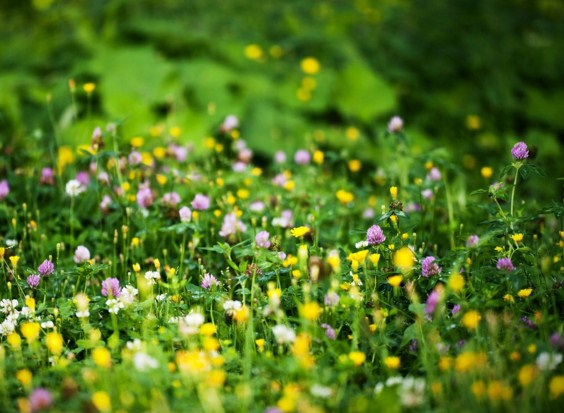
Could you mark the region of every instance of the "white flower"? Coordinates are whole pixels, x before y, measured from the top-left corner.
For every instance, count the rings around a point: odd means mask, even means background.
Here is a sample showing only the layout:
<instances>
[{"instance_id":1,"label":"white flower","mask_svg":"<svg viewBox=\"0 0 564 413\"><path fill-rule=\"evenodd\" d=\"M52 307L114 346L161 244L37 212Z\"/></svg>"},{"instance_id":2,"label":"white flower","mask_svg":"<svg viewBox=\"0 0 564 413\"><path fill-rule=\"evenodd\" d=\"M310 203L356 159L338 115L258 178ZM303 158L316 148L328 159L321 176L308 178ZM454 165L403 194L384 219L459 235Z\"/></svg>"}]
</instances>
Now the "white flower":
<instances>
[{"instance_id":1,"label":"white flower","mask_svg":"<svg viewBox=\"0 0 564 413\"><path fill-rule=\"evenodd\" d=\"M179 326L179 330L182 335L192 335L197 334L200 326L204 323L205 319L202 314L197 312L192 311L183 318L180 319Z\"/></svg>"},{"instance_id":2,"label":"white flower","mask_svg":"<svg viewBox=\"0 0 564 413\"><path fill-rule=\"evenodd\" d=\"M224 301L223 307L229 317L234 315L236 311L239 311L242 307L242 303L239 301L235 300L229 300L225 302Z\"/></svg>"},{"instance_id":3,"label":"white flower","mask_svg":"<svg viewBox=\"0 0 564 413\"><path fill-rule=\"evenodd\" d=\"M40 324L42 329L49 329L54 328L54 324L53 321L49 320L50 321L43 322Z\"/></svg>"},{"instance_id":4,"label":"white flower","mask_svg":"<svg viewBox=\"0 0 564 413\"><path fill-rule=\"evenodd\" d=\"M148 282L148 285L152 285L156 284L156 280L160 280L161 278L159 272L155 271L149 271L145 273L145 278Z\"/></svg>"},{"instance_id":5,"label":"white flower","mask_svg":"<svg viewBox=\"0 0 564 413\"><path fill-rule=\"evenodd\" d=\"M367 241L365 239L364 241L360 241L355 244L355 247L358 249L367 247L369 245Z\"/></svg>"},{"instance_id":6,"label":"white flower","mask_svg":"<svg viewBox=\"0 0 564 413\"><path fill-rule=\"evenodd\" d=\"M29 319L33 318L33 314L32 310L28 307L23 307L20 314L25 317Z\"/></svg>"},{"instance_id":7,"label":"white flower","mask_svg":"<svg viewBox=\"0 0 564 413\"><path fill-rule=\"evenodd\" d=\"M137 338L132 341L128 341L126 344L127 349L131 350L132 351L141 351L143 346L142 347L142 342L138 339Z\"/></svg>"},{"instance_id":8,"label":"white flower","mask_svg":"<svg viewBox=\"0 0 564 413\"><path fill-rule=\"evenodd\" d=\"M561 363L563 358L562 354L558 353L553 354L546 352L541 352L537 358L536 363L540 370L549 371L553 370Z\"/></svg>"},{"instance_id":9,"label":"white flower","mask_svg":"<svg viewBox=\"0 0 564 413\"><path fill-rule=\"evenodd\" d=\"M76 248L74 256L74 262L78 264L86 261L90 260L91 257L90 252L85 246L81 245L80 245Z\"/></svg>"},{"instance_id":10,"label":"white flower","mask_svg":"<svg viewBox=\"0 0 564 413\"><path fill-rule=\"evenodd\" d=\"M120 309L124 308L124 304L120 301L117 299L111 299L106 301L106 305L109 307L108 310L111 313L116 314L118 313Z\"/></svg>"},{"instance_id":11,"label":"white flower","mask_svg":"<svg viewBox=\"0 0 564 413\"><path fill-rule=\"evenodd\" d=\"M65 189L66 193L71 197L74 197L85 191L86 189L78 180L74 179L73 179L68 182L67 183Z\"/></svg>"},{"instance_id":12,"label":"white flower","mask_svg":"<svg viewBox=\"0 0 564 413\"><path fill-rule=\"evenodd\" d=\"M294 342L296 338L296 335L293 329L284 325L280 325L273 326L272 330L277 342L280 344L289 343Z\"/></svg>"},{"instance_id":13,"label":"white flower","mask_svg":"<svg viewBox=\"0 0 564 413\"><path fill-rule=\"evenodd\" d=\"M128 306L132 304L135 300L135 298L138 294L138 289L135 288L131 285L125 285L127 286L123 287L119 296L119 300L126 306Z\"/></svg>"},{"instance_id":14,"label":"white flower","mask_svg":"<svg viewBox=\"0 0 564 413\"><path fill-rule=\"evenodd\" d=\"M133 358L133 363L136 369L140 371L143 371L157 368L159 365L158 361L147 354L142 352L137 352Z\"/></svg>"},{"instance_id":15,"label":"white flower","mask_svg":"<svg viewBox=\"0 0 564 413\"><path fill-rule=\"evenodd\" d=\"M328 398L332 396L333 394L333 389L329 387L320 385L319 384L315 384L310 388L310 393L314 396L321 398Z\"/></svg>"},{"instance_id":16,"label":"white flower","mask_svg":"<svg viewBox=\"0 0 564 413\"><path fill-rule=\"evenodd\" d=\"M4 336L12 333L15 331L16 323L15 321L10 319L5 319L0 326L0 334L4 335Z\"/></svg>"},{"instance_id":17,"label":"white flower","mask_svg":"<svg viewBox=\"0 0 564 413\"><path fill-rule=\"evenodd\" d=\"M155 297L156 301L162 302L163 301L167 298L167 294L165 293L161 294L160 294Z\"/></svg>"},{"instance_id":18,"label":"white flower","mask_svg":"<svg viewBox=\"0 0 564 413\"><path fill-rule=\"evenodd\" d=\"M0 306L2 309L1 311L5 314L13 313L18 304L18 301L14 299L13 300L7 299L2 299L0 302Z\"/></svg>"},{"instance_id":19,"label":"white flower","mask_svg":"<svg viewBox=\"0 0 564 413\"><path fill-rule=\"evenodd\" d=\"M409 376L404 378L401 384L401 389L399 392L400 397L400 401L403 406L410 407L414 407L423 404L424 400L425 384L425 380L421 378L414 378Z\"/></svg>"},{"instance_id":20,"label":"white flower","mask_svg":"<svg viewBox=\"0 0 564 413\"><path fill-rule=\"evenodd\" d=\"M85 318L89 317L90 314L88 309L84 310L75 312L76 317L81 318Z\"/></svg>"}]
</instances>

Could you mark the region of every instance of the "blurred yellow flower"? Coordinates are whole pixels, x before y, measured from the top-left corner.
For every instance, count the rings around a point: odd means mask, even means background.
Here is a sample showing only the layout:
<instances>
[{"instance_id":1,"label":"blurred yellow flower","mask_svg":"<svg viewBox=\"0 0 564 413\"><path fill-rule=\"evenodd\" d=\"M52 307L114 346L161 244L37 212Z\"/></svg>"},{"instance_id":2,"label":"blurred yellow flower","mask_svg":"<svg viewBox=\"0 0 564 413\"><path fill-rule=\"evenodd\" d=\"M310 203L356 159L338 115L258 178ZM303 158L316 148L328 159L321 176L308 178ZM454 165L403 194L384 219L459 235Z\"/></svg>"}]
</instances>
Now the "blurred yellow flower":
<instances>
[{"instance_id":1,"label":"blurred yellow flower","mask_svg":"<svg viewBox=\"0 0 564 413\"><path fill-rule=\"evenodd\" d=\"M33 377L31 371L27 369L22 369L17 371L16 376L17 380L21 383L23 387L27 388L31 383Z\"/></svg>"},{"instance_id":2,"label":"blurred yellow flower","mask_svg":"<svg viewBox=\"0 0 564 413\"><path fill-rule=\"evenodd\" d=\"M476 130L480 129L482 124L481 119L478 115L468 115L466 118L466 125L469 130Z\"/></svg>"},{"instance_id":3,"label":"blurred yellow flower","mask_svg":"<svg viewBox=\"0 0 564 413\"><path fill-rule=\"evenodd\" d=\"M45 343L47 348L49 352L55 355L59 355L62 351L63 347L63 337L60 333L56 332L51 332L46 335L45 339Z\"/></svg>"},{"instance_id":4,"label":"blurred yellow flower","mask_svg":"<svg viewBox=\"0 0 564 413\"><path fill-rule=\"evenodd\" d=\"M36 340L39 335L40 331L40 327L39 323L35 322L25 322L21 324L20 330L22 335L30 342L32 342Z\"/></svg>"},{"instance_id":5,"label":"blurred yellow flower","mask_svg":"<svg viewBox=\"0 0 564 413\"><path fill-rule=\"evenodd\" d=\"M474 310L471 310L466 313L465 313L461 321L464 326L468 329L470 330L474 330L478 327L480 320L481 322L481 317L480 313Z\"/></svg>"},{"instance_id":6,"label":"blurred yellow flower","mask_svg":"<svg viewBox=\"0 0 564 413\"><path fill-rule=\"evenodd\" d=\"M354 199L354 194L350 192L341 189L336 192L336 196L339 201L343 204L347 204L353 201Z\"/></svg>"},{"instance_id":7,"label":"blurred yellow flower","mask_svg":"<svg viewBox=\"0 0 564 413\"><path fill-rule=\"evenodd\" d=\"M451 274L448 280L448 286L452 291L456 292L460 292L464 288L465 282L464 278L460 273L454 272L456 273Z\"/></svg>"},{"instance_id":8,"label":"blurred yellow flower","mask_svg":"<svg viewBox=\"0 0 564 413\"><path fill-rule=\"evenodd\" d=\"M17 266L20 259L20 257L15 255L14 256L10 256L9 259L13 267L15 267Z\"/></svg>"},{"instance_id":9,"label":"blurred yellow flower","mask_svg":"<svg viewBox=\"0 0 564 413\"><path fill-rule=\"evenodd\" d=\"M390 189L390 194L393 200L397 199L398 191L398 190L397 186L391 186Z\"/></svg>"},{"instance_id":10,"label":"blurred yellow flower","mask_svg":"<svg viewBox=\"0 0 564 413\"><path fill-rule=\"evenodd\" d=\"M200 334L201 334L205 336L212 336L216 333L217 329L216 325L212 323L205 323L200 326Z\"/></svg>"},{"instance_id":11,"label":"blurred yellow flower","mask_svg":"<svg viewBox=\"0 0 564 413\"><path fill-rule=\"evenodd\" d=\"M316 150L313 154L313 162L314 162L320 165L323 164L324 160L324 154L322 151L318 150Z\"/></svg>"},{"instance_id":12,"label":"blurred yellow flower","mask_svg":"<svg viewBox=\"0 0 564 413\"><path fill-rule=\"evenodd\" d=\"M363 364L365 362L366 358L366 357L365 353L358 351L354 351L349 353L349 359L353 362L355 366L359 366Z\"/></svg>"},{"instance_id":13,"label":"blurred yellow flower","mask_svg":"<svg viewBox=\"0 0 564 413\"><path fill-rule=\"evenodd\" d=\"M387 278L388 283L393 287L398 287L401 283L403 279L403 276L401 275L394 275Z\"/></svg>"},{"instance_id":14,"label":"blurred yellow flower","mask_svg":"<svg viewBox=\"0 0 564 413\"><path fill-rule=\"evenodd\" d=\"M363 263L366 260L369 250L362 250L354 253L350 253L347 258L349 261L353 262L355 261L359 263Z\"/></svg>"},{"instance_id":15,"label":"blurred yellow flower","mask_svg":"<svg viewBox=\"0 0 564 413\"><path fill-rule=\"evenodd\" d=\"M522 233L519 233L511 235L512 240L518 243L522 241L524 237Z\"/></svg>"},{"instance_id":16,"label":"blurred yellow flower","mask_svg":"<svg viewBox=\"0 0 564 413\"><path fill-rule=\"evenodd\" d=\"M489 167L490 166L486 166L481 168L481 174L483 178L488 179L493 175L493 168Z\"/></svg>"},{"instance_id":17,"label":"blurred yellow flower","mask_svg":"<svg viewBox=\"0 0 564 413\"><path fill-rule=\"evenodd\" d=\"M111 411L111 401L110 397L107 392L103 391L96 391L92 396L91 400L92 400L93 405L101 412L107 412Z\"/></svg>"},{"instance_id":18,"label":"blurred yellow flower","mask_svg":"<svg viewBox=\"0 0 564 413\"><path fill-rule=\"evenodd\" d=\"M402 247L394 253L393 258L393 262L396 267L403 273L408 273L412 271L415 263L415 256L413 252L410 248L406 247Z\"/></svg>"},{"instance_id":19,"label":"blurred yellow flower","mask_svg":"<svg viewBox=\"0 0 564 413\"><path fill-rule=\"evenodd\" d=\"M348 127L345 132L347 139L351 141L355 141L359 138L360 134L358 129L354 127Z\"/></svg>"},{"instance_id":20,"label":"blurred yellow flower","mask_svg":"<svg viewBox=\"0 0 564 413\"><path fill-rule=\"evenodd\" d=\"M320 64L318 60L312 57L306 57L300 62L300 66L302 71L307 74L313 75L318 73L320 70Z\"/></svg>"},{"instance_id":21,"label":"blurred yellow flower","mask_svg":"<svg viewBox=\"0 0 564 413\"><path fill-rule=\"evenodd\" d=\"M348 162L348 167L351 172L355 173L361 170L362 164L360 160L356 159L353 159Z\"/></svg>"},{"instance_id":22,"label":"blurred yellow flower","mask_svg":"<svg viewBox=\"0 0 564 413\"><path fill-rule=\"evenodd\" d=\"M518 297L523 298L529 297L533 290L532 288L525 288L527 289L522 289L517 293Z\"/></svg>"},{"instance_id":23,"label":"blurred yellow flower","mask_svg":"<svg viewBox=\"0 0 564 413\"><path fill-rule=\"evenodd\" d=\"M19 334L14 332L9 334L8 333L7 340L8 344L13 348L16 349L21 347L21 338Z\"/></svg>"},{"instance_id":24,"label":"blurred yellow flower","mask_svg":"<svg viewBox=\"0 0 564 413\"><path fill-rule=\"evenodd\" d=\"M256 44L250 44L246 46L244 50L244 54L246 58L252 60L256 60L260 59L263 55L263 52L261 47Z\"/></svg>"},{"instance_id":25,"label":"blurred yellow flower","mask_svg":"<svg viewBox=\"0 0 564 413\"><path fill-rule=\"evenodd\" d=\"M310 302L303 305L300 310L300 313L303 318L309 321L316 321L319 317L321 314L321 308L317 302Z\"/></svg>"},{"instance_id":26,"label":"blurred yellow flower","mask_svg":"<svg viewBox=\"0 0 564 413\"><path fill-rule=\"evenodd\" d=\"M400 367L401 361L399 357L395 356L389 356L384 358L384 363L387 368L392 369L398 369Z\"/></svg>"},{"instance_id":27,"label":"blurred yellow flower","mask_svg":"<svg viewBox=\"0 0 564 413\"><path fill-rule=\"evenodd\" d=\"M95 364L101 367L108 368L110 367L112 363L111 354L110 352L107 348L103 347L98 347L93 350L91 355L93 360Z\"/></svg>"},{"instance_id":28,"label":"blurred yellow flower","mask_svg":"<svg viewBox=\"0 0 564 413\"><path fill-rule=\"evenodd\" d=\"M523 366L522 366L520 370L519 369L518 377L520 384L524 387L528 386L534 379L538 374L539 370L537 366L533 364L527 364Z\"/></svg>"},{"instance_id":29,"label":"blurred yellow flower","mask_svg":"<svg viewBox=\"0 0 564 413\"><path fill-rule=\"evenodd\" d=\"M249 310L248 306L245 305L240 309L235 312L233 317L237 323L241 324L244 323L248 320L249 316Z\"/></svg>"},{"instance_id":30,"label":"blurred yellow flower","mask_svg":"<svg viewBox=\"0 0 564 413\"><path fill-rule=\"evenodd\" d=\"M95 89L97 84L90 82L83 84L83 89L87 94L91 94Z\"/></svg>"},{"instance_id":31,"label":"blurred yellow flower","mask_svg":"<svg viewBox=\"0 0 564 413\"><path fill-rule=\"evenodd\" d=\"M558 375L560 376L555 376L551 379L549 384L550 396L553 399L560 397L564 392L564 376L562 375Z\"/></svg>"}]
</instances>

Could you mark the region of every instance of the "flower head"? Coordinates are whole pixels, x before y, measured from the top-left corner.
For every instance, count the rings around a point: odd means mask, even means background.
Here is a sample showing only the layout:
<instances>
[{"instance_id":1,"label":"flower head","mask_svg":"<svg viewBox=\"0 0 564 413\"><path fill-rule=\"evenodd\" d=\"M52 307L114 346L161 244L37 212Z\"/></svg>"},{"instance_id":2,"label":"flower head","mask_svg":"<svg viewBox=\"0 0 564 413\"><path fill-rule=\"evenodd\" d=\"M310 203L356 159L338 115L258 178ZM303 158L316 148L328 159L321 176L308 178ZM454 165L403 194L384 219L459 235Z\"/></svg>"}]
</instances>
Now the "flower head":
<instances>
[{"instance_id":1,"label":"flower head","mask_svg":"<svg viewBox=\"0 0 564 413\"><path fill-rule=\"evenodd\" d=\"M40 179L40 183L44 185L54 185L54 173L53 169L49 167L46 167L42 169L42 171Z\"/></svg>"},{"instance_id":2,"label":"flower head","mask_svg":"<svg viewBox=\"0 0 564 413\"><path fill-rule=\"evenodd\" d=\"M428 276L439 274L442 270L442 268L435 263L435 257L431 256L428 256L423 260L422 265L422 276L425 277L430 277Z\"/></svg>"},{"instance_id":3,"label":"flower head","mask_svg":"<svg viewBox=\"0 0 564 413\"><path fill-rule=\"evenodd\" d=\"M162 198L162 202L163 204L171 207L175 207L180 201L180 196L175 192L168 192L170 193L165 193Z\"/></svg>"},{"instance_id":4,"label":"flower head","mask_svg":"<svg viewBox=\"0 0 564 413\"><path fill-rule=\"evenodd\" d=\"M512 263L510 258L501 258L497 261L496 268L499 270L503 270L508 272L514 270L514 267Z\"/></svg>"},{"instance_id":5,"label":"flower head","mask_svg":"<svg viewBox=\"0 0 564 413\"><path fill-rule=\"evenodd\" d=\"M90 260L91 256L90 255L90 251L84 246L81 245L77 247L75 251L74 258L73 258L75 263L81 263Z\"/></svg>"},{"instance_id":6,"label":"flower head","mask_svg":"<svg viewBox=\"0 0 564 413\"><path fill-rule=\"evenodd\" d=\"M34 289L37 288L40 282L41 277L40 276L36 274L33 274L29 276L28 275L27 280L26 280L30 288Z\"/></svg>"},{"instance_id":7,"label":"flower head","mask_svg":"<svg viewBox=\"0 0 564 413\"><path fill-rule=\"evenodd\" d=\"M43 410L45 410L51 407L53 403L53 397L51 393L47 390L43 388L37 388L32 391L29 397L29 406L33 413Z\"/></svg>"},{"instance_id":8,"label":"flower head","mask_svg":"<svg viewBox=\"0 0 564 413\"><path fill-rule=\"evenodd\" d=\"M119 297L121 290L119 283L119 280L116 278L106 278L102 283L102 289L101 294L106 297L110 295L113 297Z\"/></svg>"},{"instance_id":9,"label":"flower head","mask_svg":"<svg viewBox=\"0 0 564 413\"><path fill-rule=\"evenodd\" d=\"M191 204L192 207L197 210L207 210L210 206L210 198L202 194L196 194Z\"/></svg>"},{"instance_id":10,"label":"flower head","mask_svg":"<svg viewBox=\"0 0 564 413\"><path fill-rule=\"evenodd\" d=\"M201 287L205 289L209 289L215 286L220 286L221 283L218 281L214 275L207 273L203 276L203 278L201 282Z\"/></svg>"},{"instance_id":11,"label":"flower head","mask_svg":"<svg viewBox=\"0 0 564 413\"><path fill-rule=\"evenodd\" d=\"M395 133L399 132L403 129L404 123L403 119L401 117L397 116L393 116L390 120L388 124L388 131L391 133Z\"/></svg>"},{"instance_id":12,"label":"flower head","mask_svg":"<svg viewBox=\"0 0 564 413\"><path fill-rule=\"evenodd\" d=\"M140 208L145 209L151 206L154 200L152 191L149 187L145 186L141 188L140 188L136 195L136 201Z\"/></svg>"},{"instance_id":13,"label":"flower head","mask_svg":"<svg viewBox=\"0 0 564 413\"><path fill-rule=\"evenodd\" d=\"M80 181L76 179L75 179L68 181L65 187L65 190L67 194L71 197L75 197L85 191L86 189Z\"/></svg>"},{"instance_id":14,"label":"flower head","mask_svg":"<svg viewBox=\"0 0 564 413\"><path fill-rule=\"evenodd\" d=\"M469 248L475 247L479 242L479 238L478 236L474 234L469 236L466 242L466 246Z\"/></svg>"},{"instance_id":15,"label":"flower head","mask_svg":"<svg viewBox=\"0 0 564 413\"><path fill-rule=\"evenodd\" d=\"M309 152L305 150L302 149L297 151L294 158L295 163L299 165L305 165L309 164L311 160L311 156Z\"/></svg>"},{"instance_id":16,"label":"flower head","mask_svg":"<svg viewBox=\"0 0 564 413\"><path fill-rule=\"evenodd\" d=\"M367 233L367 237L366 240L369 244L373 245L377 245L382 243L384 242L386 238L383 233L382 229L377 225L373 225L368 229Z\"/></svg>"},{"instance_id":17,"label":"flower head","mask_svg":"<svg viewBox=\"0 0 564 413\"><path fill-rule=\"evenodd\" d=\"M271 245L271 243L269 239L270 235L269 232L265 231L260 231L256 236L255 238L256 246L260 248L263 248L268 249Z\"/></svg>"},{"instance_id":18,"label":"flower head","mask_svg":"<svg viewBox=\"0 0 564 413\"><path fill-rule=\"evenodd\" d=\"M225 215L221 230L220 229L219 235L225 238L230 237L228 236L234 235L238 232L245 232L247 228L245 224L238 218L236 213L230 213Z\"/></svg>"},{"instance_id":19,"label":"flower head","mask_svg":"<svg viewBox=\"0 0 564 413\"><path fill-rule=\"evenodd\" d=\"M293 237L299 238L303 237L305 235L310 232L310 228L305 226L301 226L299 227L293 228L290 232Z\"/></svg>"},{"instance_id":20,"label":"flower head","mask_svg":"<svg viewBox=\"0 0 564 413\"><path fill-rule=\"evenodd\" d=\"M38 270L41 276L46 276L52 274L54 271L54 264L49 260L47 259L43 261L43 262L38 268Z\"/></svg>"},{"instance_id":21,"label":"flower head","mask_svg":"<svg viewBox=\"0 0 564 413\"><path fill-rule=\"evenodd\" d=\"M525 159L529 157L529 151L527 146L524 141L523 143L522 141L515 144L512 149L511 152L512 157L516 160L521 160Z\"/></svg>"},{"instance_id":22,"label":"flower head","mask_svg":"<svg viewBox=\"0 0 564 413\"><path fill-rule=\"evenodd\" d=\"M7 180L3 179L5 180L0 181L0 200L2 200L7 197L7 196L10 192L10 188Z\"/></svg>"},{"instance_id":23,"label":"flower head","mask_svg":"<svg viewBox=\"0 0 564 413\"><path fill-rule=\"evenodd\" d=\"M190 222L192 213L190 209L188 207L184 206L185 207L180 208L179 213L180 219L182 223Z\"/></svg>"}]
</instances>

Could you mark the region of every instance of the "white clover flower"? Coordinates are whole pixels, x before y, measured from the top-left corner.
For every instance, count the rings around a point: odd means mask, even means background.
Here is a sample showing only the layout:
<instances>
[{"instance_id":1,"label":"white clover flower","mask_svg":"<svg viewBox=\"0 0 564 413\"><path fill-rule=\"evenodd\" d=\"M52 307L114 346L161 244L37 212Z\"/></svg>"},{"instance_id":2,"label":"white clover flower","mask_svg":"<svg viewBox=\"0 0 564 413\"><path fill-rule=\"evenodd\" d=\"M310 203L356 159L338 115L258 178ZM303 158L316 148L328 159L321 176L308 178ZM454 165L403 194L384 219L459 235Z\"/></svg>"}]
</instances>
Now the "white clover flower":
<instances>
[{"instance_id":1,"label":"white clover flower","mask_svg":"<svg viewBox=\"0 0 564 413\"><path fill-rule=\"evenodd\" d=\"M401 384L401 389L399 392L400 398L400 402L403 406L408 407L415 407L420 405L424 403L425 384L425 380L421 378L414 378L409 376L404 378Z\"/></svg>"},{"instance_id":2,"label":"white clover flower","mask_svg":"<svg viewBox=\"0 0 564 413\"><path fill-rule=\"evenodd\" d=\"M161 294L160 294L155 297L155 300L161 302L163 301L167 298L167 294L165 293Z\"/></svg>"},{"instance_id":3,"label":"white clover flower","mask_svg":"<svg viewBox=\"0 0 564 413\"><path fill-rule=\"evenodd\" d=\"M14 299L13 300L7 299L2 299L0 302L1 311L5 314L8 314L13 312L18 305L18 301Z\"/></svg>"},{"instance_id":4,"label":"white clover flower","mask_svg":"<svg viewBox=\"0 0 564 413\"><path fill-rule=\"evenodd\" d=\"M242 308L242 304L240 301L234 300L229 300L224 302L223 307L225 311L228 316L232 316L238 311Z\"/></svg>"},{"instance_id":5,"label":"white clover flower","mask_svg":"<svg viewBox=\"0 0 564 413\"><path fill-rule=\"evenodd\" d=\"M119 310L124 308L124 305L120 300L116 299L110 299L106 301L106 305L109 307L108 310L109 312L114 314L118 314Z\"/></svg>"},{"instance_id":6,"label":"white clover flower","mask_svg":"<svg viewBox=\"0 0 564 413\"><path fill-rule=\"evenodd\" d=\"M133 363L135 367L138 371L144 371L157 368L159 365L158 361L147 354L143 352L137 352L133 358Z\"/></svg>"},{"instance_id":7,"label":"white clover flower","mask_svg":"<svg viewBox=\"0 0 564 413\"><path fill-rule=\"evenodd\" d=\"M123 306L128 306L132 304L135 300L135 298L138 294L138 289L135 288L131 285L126 285L126 286L122 288L119 298L119 300L125 305Z\"/></svg>"},{"instance_id":8,"label":"white clover flower","mask_svg":"<svg viewBox=\"0 0 564 413\"><path fill-rule=\"evenodd\" d=\"M141 351L143 347L143 343L138 339L137 338L132 341L128 341L126 344L127 349L133 351Z\"/></svg>"},{"instance_id":9,"label":"white clover flower","mask_svg":"<svg viewBox=\"0 0 564 413\"><path fill-rule=\"evenodd\" d=\"M552 371L561 363L563 358L562 354L558 353L541 352L537 358L536 363L540 370L547 371Z\"/></svg>"},{"instance_id":10,"label":"white clover flower","mask_svg":"<svg viewBox=\"0 0 564 413\"><path fill-rule=\"evenodd\" d=\"M90 314L88 309L84 310L77 311L76 314L75 312L76 317L81 318L87 318L91 315Z\"/></svg>"},{"instance_id":11,"label":"white clover flower","mask_svg":"<svg viewBox=\"0 0 564 413\"><path fill-rule=\"evenodd\" d=\"M200 313L191 311L188 315L180 319L179 326L179 330L182 335L193 335L198 333L199 327L203 324L205 320L204 316Z\"/></svg>"},{"instance_id":12,"label":"white clover flower","mask_svg":"<svg viewBox=\"0 0 564 413\"><path fill-rule=\"evenodd\" d=\"M369 245L368 241L364 240L356 243L355 246L358 249L365 248Z\"/></svg>"},{"instance_id":13,"label":"white clover flower","mask_svg":"<svg viewBox=\"0 0 564 413\"><path fill-rule=\"evenodd\" d=\"M50 329L54 328L54 324L53 321L49 320L44 322L43 322L40 324L42 329Z\"/></svg>"},{"instance_id":14,"label":"white clover flower","mask_svg":"<svg viewBox=\"0 0 564 413\"><path fill-rule=\"evenodd\" d=\"M80 194L86 190L86 188L78 181L79 180L73 179L66 183L65 189L66 193L71 197L74 197Z\"/></svg>"},{"instance_id":15,"label":"white clover flower","mask_svg":"<svg viewBox=\"0 0 564 413\"><path fill-rule=\"evenodd\" d=\"M156 271L148 271L149 272L146 272L144 278L148 281L148 285L152 285L156 284L157 281L155 280L160 280L161 278L160 274Z\"/></svg>"},{"instance_id":16,"label":"white clover flower","mask_svg":"<svg viewBox=\"0 0 564 413\"><path fill-rule=\"evenodd\" d=\"M314 384L310 389L310 392L313 396L321 398L330 398L333 394L334 393L332 388L318 384Z\"/></svg>"},{"instance_id":17,"label":"white clover flower","mask_svg":"<svg viewBox=\"0 0 564 413\"><path fill-rule=\"evenodd\" d=\"M21 311L20 314L25 317L29 319L32 319L33 317L33 312L30 307L24 306Z\"/></svg>"},{"instance_id":18,"label":"white clover flower","mask_svg":"<svg viewBox=\"0 0 564 413\"><path fill-rule=\"evenodd\" d=\"M296 338L296 334L295 334L294 330L287 326L278 324L272 328L273 333L278 344L282 344L294 342Z\"/></svg>"}]
</instances>

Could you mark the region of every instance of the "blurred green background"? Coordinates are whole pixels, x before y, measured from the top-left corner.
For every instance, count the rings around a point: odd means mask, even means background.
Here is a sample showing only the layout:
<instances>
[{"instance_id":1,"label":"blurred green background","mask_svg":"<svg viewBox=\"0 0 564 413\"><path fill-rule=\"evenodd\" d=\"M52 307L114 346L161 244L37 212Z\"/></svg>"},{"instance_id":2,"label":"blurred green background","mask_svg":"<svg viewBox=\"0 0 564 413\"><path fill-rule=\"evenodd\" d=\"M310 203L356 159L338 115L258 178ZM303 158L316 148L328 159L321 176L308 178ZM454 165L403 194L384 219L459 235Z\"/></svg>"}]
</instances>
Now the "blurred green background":
<instances>
[{"instance_id":1,"label":"blurred green background","mask_svg":"<svg viewBox=\"0 0 564 413\"><path fill-rule=\"evenodd\" d=\"M261 2L246 0L3 0L0 7L0 144L4 156L10 155L11 162L24 162L29 141L48 147L56 135L59 144L89 143L93 127L117 121L122 138L172 132L183 142L193 141L197 150L228 114L236 114L242 121L242 136L257 153L270 156L279 146L292 151L299 147L345 148L348 156L383 162L378 147L390 116L397 114L403 118L417 154L444 145L471 170L507 156L508 150L519 139L535 147L541 166L562 177L561 146L564 133L564 8L562 0L388 0L322 1L276 0ZM90 81L96 85L90 96L82 87ZM75 94L69 91L70 78L77 84Z\"/></svg>"}]
</instances>

